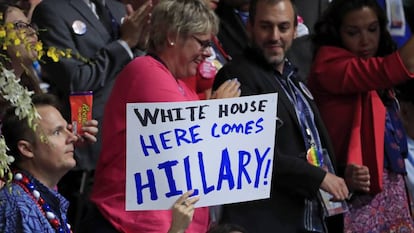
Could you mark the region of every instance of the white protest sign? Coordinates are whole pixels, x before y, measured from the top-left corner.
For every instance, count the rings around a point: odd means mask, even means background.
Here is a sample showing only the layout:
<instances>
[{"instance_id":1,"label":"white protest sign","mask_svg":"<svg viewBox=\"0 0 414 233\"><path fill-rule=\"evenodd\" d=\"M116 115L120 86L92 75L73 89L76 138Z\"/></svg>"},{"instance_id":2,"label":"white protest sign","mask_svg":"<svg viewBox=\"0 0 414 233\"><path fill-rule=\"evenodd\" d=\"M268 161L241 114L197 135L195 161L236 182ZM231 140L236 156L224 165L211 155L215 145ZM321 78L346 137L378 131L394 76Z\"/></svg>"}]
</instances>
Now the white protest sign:
<instances>
[{"instance_id":1,"label":"white protest sign","mask_svg":"<svg viewBox=\"0 0 414 233\"><path fill-rule=\"evenodd\" d=\"M197 207L239 202L269 198L270 193L276 124L277 94L267 94L227 99L199 101L157 103L127 103L126 202L126 210L155 210L170 209L179 196L188 190L195 189L195 194L201 197Z\"/></svg>"}]
</instances>

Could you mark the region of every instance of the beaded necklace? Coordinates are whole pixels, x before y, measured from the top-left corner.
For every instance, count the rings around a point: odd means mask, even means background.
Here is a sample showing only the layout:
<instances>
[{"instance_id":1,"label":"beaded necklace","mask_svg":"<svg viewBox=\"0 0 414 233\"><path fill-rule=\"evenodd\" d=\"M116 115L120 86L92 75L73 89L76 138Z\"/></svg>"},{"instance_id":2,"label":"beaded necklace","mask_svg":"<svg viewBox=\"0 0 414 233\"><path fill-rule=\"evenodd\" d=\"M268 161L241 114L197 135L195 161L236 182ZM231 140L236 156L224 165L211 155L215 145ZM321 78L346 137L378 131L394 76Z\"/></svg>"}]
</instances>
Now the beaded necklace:
<instances>
[{"instance_id":1,"label":"beaded necklace","mask_svg":"<svg viewBox=\"0 0 414 233\"><path fill-rule=\"evenodd\" d=\"M72 233L71 228L70 230L70 225L67 223L62 226L62 225L57 217L52 211L50 207L41 196L39 191L37 190L36 189L34 183L30 181L30 179L25 175L23 173L17 172L14 176L14 182L24 189L23 190L33 199L40 210L55 230L60 233Z\"/></svg>"}]
</instances>

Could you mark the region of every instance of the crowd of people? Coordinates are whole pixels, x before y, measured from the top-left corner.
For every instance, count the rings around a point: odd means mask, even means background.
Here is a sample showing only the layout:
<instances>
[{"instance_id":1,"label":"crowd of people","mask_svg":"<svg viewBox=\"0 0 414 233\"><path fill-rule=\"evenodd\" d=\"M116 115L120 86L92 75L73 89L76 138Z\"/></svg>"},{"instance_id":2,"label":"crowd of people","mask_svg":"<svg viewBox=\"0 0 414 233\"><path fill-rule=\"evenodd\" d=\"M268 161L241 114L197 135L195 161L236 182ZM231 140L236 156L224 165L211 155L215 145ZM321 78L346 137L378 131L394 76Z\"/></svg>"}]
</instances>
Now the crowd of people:
<instances>
[{"instance_id":1,"label":"crowd of people","mask_svg":"<svg viewBox=\"0 0 414 233\"><path fill-rule=\"evenodd\" d=\"M0 232L90 232L249 233L317 233L414 232L413 206L414 186L414 38L411 34L413 1L343 0L123 0L0 0L0 24L7 34L13 34L24 43L5 44L0 49L1 68L11 70L21 85L34 93L31 98L33 110L40 116L33 120L20 117L18 106L0 95L0 132L14 161L11 165L12 180L0 182ZM179 102L252 96L278 92L277 117L270 196L266 199L204 207L196 206L203 195L194 195L194 190L187 190L178 196L169 210L126 210L127 103ZM87 91L93 92L92 118L83 123L82 134L77 134L71 119L70 95ZM38 49L40 43L45 49L56 48L66 53L54 61L53 56ZM330 204L341 207L340 212L330 213ZM316 161L310 158L316 153Z\"/></svg>"}]
</instances>

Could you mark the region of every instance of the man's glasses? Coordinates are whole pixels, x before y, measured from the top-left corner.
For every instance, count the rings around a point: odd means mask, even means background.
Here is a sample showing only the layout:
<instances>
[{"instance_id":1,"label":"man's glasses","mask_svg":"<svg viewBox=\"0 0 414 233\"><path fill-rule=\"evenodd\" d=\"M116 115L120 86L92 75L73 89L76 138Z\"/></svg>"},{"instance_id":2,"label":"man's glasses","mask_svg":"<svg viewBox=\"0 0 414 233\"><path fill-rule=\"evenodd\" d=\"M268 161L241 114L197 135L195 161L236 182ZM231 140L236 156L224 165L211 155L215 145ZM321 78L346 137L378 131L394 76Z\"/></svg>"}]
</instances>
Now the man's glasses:
<instances>
[{"instance_id":1,"label":"man's glasses","mask_svg":"<svg viewBox=\"0 0 414 233\"><path fill-rule=\"evenodd\" d=\"M201 50L205 50L206 48L211 47L213 46L213 42L210 40L206 40L204 41L200 39L193 35L192 34L192 38L193 38L198 42L201 47Z\"/></svg>"}]
</instances>

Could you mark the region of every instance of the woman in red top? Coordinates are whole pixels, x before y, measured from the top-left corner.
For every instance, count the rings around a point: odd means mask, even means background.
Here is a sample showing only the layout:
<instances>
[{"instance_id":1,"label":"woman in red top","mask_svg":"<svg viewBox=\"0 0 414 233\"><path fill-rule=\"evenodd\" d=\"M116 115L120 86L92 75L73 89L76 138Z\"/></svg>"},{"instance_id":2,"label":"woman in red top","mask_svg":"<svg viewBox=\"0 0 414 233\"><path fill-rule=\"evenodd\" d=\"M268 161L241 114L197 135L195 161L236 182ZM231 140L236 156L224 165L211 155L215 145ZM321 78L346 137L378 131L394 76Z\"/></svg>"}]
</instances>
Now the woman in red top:
<instances>
[{"instance_id":1,"label":"woman in red top","mask_svg":"<svg viewBox=\"0 0 414 233\"><path fill-rule=\"evenodd\" d=\"M349 203L349 212L345 214L345 232L414 232L413 222L409 212L409 207L404 182L405 169L403 159L407 152L406 140L398 113L398 105L393 95L392 87L414 77L414 38L410 38L406 45L397 51L389 33L386 28L386 16L375 0L335 0L330 6L315 26L315 35L314 40L317 50L308 82L334 144L337 160L343 167L344 176L350 189L356 192Z\"/></svg>"}]
</instances>

